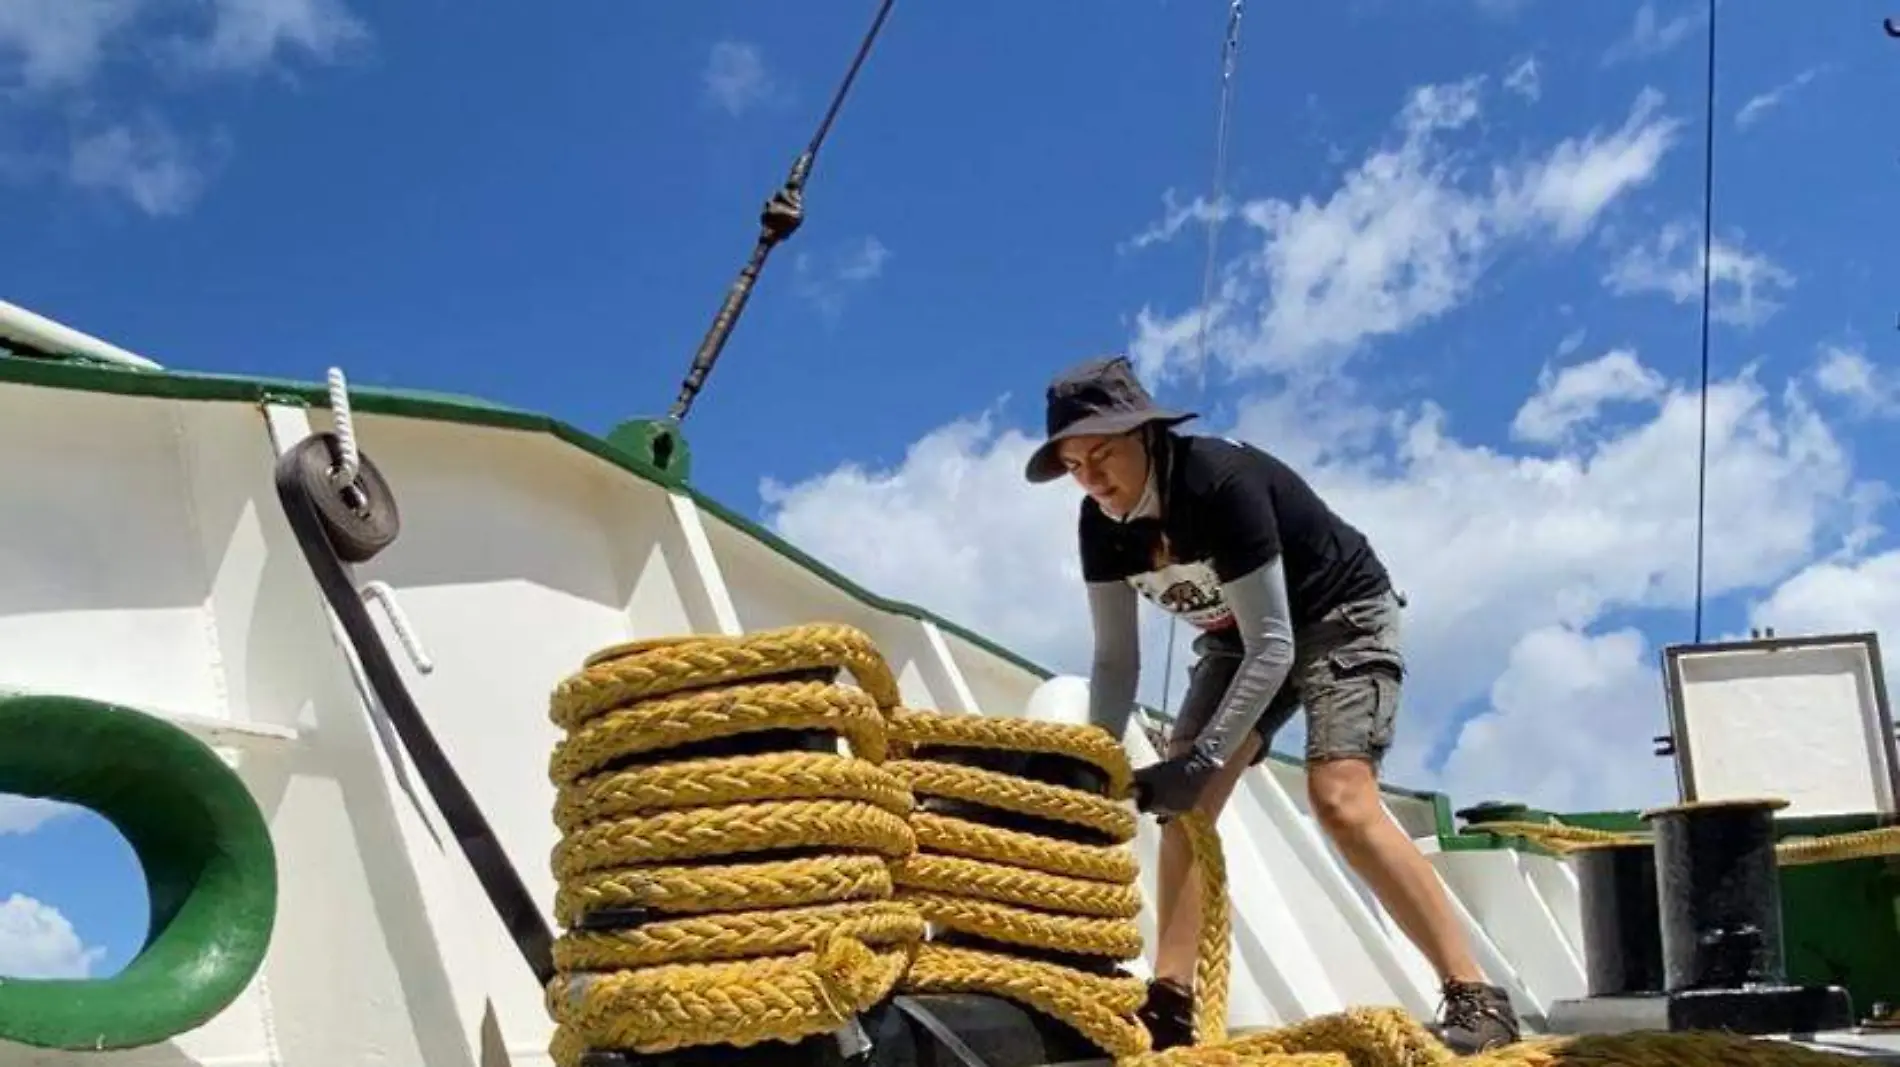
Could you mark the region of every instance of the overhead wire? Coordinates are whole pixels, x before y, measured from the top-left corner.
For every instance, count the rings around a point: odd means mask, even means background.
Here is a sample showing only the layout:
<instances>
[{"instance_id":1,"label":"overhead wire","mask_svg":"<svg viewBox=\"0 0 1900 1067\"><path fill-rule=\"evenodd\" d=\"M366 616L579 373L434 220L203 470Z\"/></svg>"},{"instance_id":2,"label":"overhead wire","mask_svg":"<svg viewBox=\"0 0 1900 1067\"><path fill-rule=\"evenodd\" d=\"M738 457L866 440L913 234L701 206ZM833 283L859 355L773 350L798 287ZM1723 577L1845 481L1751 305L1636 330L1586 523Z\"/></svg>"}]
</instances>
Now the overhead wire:
<instances>
[{"instance_id":1,"label":"overhead wire","mask_svg":"<svg viewBox=\"0 0 1900 1067\"><path fill-rule=\"evenodd\" d=\"M1703 641L1704 626L1709 397L1710 363L1710 297L1712 281L1712 220L1715 119L1716 1L1707 0L1708 25L1705 68L1705 116L1701 301L1700 326L1700 397L1696 520L1694 642L1699 644Z\"/></svg>"},{"instance_id":2,"label":"overhead wire","mask_svg":"<svg viewBox=\"0 0 1900 1067\"><path fill-rule=\"evenodd\" d=\"M1237 66L1241 20L1244 13L1244 0L1230 0L1227 24L1222 46L1220 86L1215 143L1215 158L1211 183L1211 197L1207 209L1207 244L1194 365L1195 410L1204 405L1205 395L1207 343L1217 271L1219 231L1225 216L1225 183L1230 137L1234 74ZM1163 674L1162 709L1166 710L1170 698L1175 648L1182 623L1177 617L1170 625Z\"/></svg>"}]
</instances>

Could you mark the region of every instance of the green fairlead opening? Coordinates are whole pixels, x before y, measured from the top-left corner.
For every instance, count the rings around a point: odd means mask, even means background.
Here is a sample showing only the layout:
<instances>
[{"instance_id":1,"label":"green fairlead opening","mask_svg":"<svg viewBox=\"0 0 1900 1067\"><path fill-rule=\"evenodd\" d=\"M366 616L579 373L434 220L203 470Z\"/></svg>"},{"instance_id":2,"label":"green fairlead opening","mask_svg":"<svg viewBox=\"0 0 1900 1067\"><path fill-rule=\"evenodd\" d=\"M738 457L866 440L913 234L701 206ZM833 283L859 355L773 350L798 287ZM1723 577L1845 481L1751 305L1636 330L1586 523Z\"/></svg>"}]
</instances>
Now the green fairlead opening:
<instances>
[{"instance_id":1,"label":"green fairlead opening","mask_svg":"<svg viewBox=\"0 0 1900 1067\"><path fill-rule=\"evenodd\" d=\"M261 965L274 929L277 893L276 859L267 823L244 783L208 745L167 720L123 706L67 696L0 693L0 791L79 804L106 818L133 847L144 873L150 900L149 934L139 953L117 976L95 980L7 979L0 983L0 1039L43 1048L90 1051L145 1046L202 1026L242 994Z\"/></svg>"}]
</instances>

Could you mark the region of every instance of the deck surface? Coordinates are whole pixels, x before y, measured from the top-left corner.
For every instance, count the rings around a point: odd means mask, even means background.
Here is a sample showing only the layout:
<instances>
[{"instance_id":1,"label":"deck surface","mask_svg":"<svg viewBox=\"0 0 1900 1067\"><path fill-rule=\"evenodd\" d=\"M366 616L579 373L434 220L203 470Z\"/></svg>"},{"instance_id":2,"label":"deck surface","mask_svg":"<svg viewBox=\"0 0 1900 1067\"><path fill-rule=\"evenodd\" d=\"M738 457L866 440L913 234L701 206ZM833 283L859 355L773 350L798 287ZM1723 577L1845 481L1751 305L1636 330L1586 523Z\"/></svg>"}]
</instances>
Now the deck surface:
<instances>
[{"instance_id":1,"label":"deck surface","mask_svg":"<svg viewBox=\"0 0 1900 1067\"><path fill-rule=\"evenodd\" d=\"M1900 1028L1864 1029L1833 1031L1802 1038L1788 1038L1796 1043L1818 1051L1847 1053L1866 1057L1877 1063L1900 1065Z\"/></svg>"}]
</instances>

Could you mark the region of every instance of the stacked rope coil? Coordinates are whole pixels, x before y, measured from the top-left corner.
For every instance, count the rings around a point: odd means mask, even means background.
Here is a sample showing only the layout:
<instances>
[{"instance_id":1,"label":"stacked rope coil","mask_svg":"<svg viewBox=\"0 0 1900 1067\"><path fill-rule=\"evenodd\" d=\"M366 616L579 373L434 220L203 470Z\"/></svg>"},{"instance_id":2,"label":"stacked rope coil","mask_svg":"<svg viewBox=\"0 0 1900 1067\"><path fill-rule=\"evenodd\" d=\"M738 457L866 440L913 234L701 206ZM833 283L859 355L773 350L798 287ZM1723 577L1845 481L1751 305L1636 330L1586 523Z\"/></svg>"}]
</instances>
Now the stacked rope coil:
<instances>
[{"instance_id":1,"label":"stacked rope coil","mask_svg":"<svg viewBox=\"0 0 1900 1067\"><path fill-rule=\"evenodd\" d=\"M932 925L932 938L921 947L901 988L917 992L1001 995L1064 1021L1110 1054L1122 1059L1148 1050L1148 1034L1136 1015L1146 986L1117 965L1142 953L1138 867L1132 848L1137 816L1125 800L1133 775L1117 739L1096 728L899 708L890 717L892 760L886 766L918 799L909 821L918 844L915 853L892 864L897 896ZM1055 757L1066 764L1076 784L1058 784L1019 773L1027 761L1010 757Z\"/></svg>"},{"instance_id":2,"label":"stacked rope coil","mask_svg":"<svg viewBox=\"0 0 1900 1067\"><path fill-rule=\"evenodd\" d=\"M803 626L745 636L644 641L601 650L554 690L549 713L566 734L550 760L561 839L555 850L558 975L547 991L555 1063L575 1067L592 1050L650 1054L690 1046L792 1042L836 1028L895 992L985 992L1011 998L1069 1023L1127 1067L1446 1067L1843 1067L1857 1057L1725 1034L1659 1033L1532 1039L1481 1055L1457 1057L1400 1008L1356 1008L1226 1040L1229 908L1219 839L1204 817L1182 816L1203 895L1194 1046L1154 1053L1135 1014L1145 987L1115 965L1140 954L1130 766L1117 740L1096 729L902 709L891 673L865 635L844 626ZM1100 772L1097 790L1059 785L975 764L968 752L1065 757ZM1099 838L1007 828L969 817L970 806L1070 826Z\"/></svg>"},{"instance_id":3,"label":"stacked rope coil","mask_svg":"<svg viewBox=\"0 0 1900 1067\"><path fill-rule=\"evenodd\" d=\"M896 681L868 638L849 627L806 626L736 637L704 637L636 642L601 650L554 689L549 715L566 732L550 758L560 840L553 852L557 920L565 929L555 944L557 976L546 993L556 1029L549 1051L558 1065L573 1067L588 1050L652 1054L686 1046L794 1041L832 1030L887 996L907 969L925 928L913 910L893 900L889 865L913 853L909 790L886 768L886 713L898 702ZM856 687L835 680L840 670L850 671Z\"/></svg>"}]
</instances>

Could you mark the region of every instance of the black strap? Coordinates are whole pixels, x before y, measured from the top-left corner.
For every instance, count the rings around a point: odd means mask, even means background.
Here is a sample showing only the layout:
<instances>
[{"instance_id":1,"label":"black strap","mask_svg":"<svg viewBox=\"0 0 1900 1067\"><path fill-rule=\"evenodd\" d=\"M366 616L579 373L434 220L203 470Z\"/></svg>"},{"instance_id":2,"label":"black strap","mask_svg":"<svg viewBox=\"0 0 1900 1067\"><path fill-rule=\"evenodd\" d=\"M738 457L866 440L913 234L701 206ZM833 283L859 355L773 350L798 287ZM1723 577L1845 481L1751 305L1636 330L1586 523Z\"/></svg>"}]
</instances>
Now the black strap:
<instances>
[{"instance_id":1,"label":"black strap","mask_svg":"<svg viewBox=\"0 0 1900 1067\"><path fill-rule=\"evenodd\" d=\"M988 1063L976 1053L939 1018L912 997L900 995L894 998L895 1006L932 1034L964 1067L989 1067Z\"/></svg>"},{"instance_id":2,"label":"black strap","mask_svg":"<svg viewBox=\"0 0 1900 1067\"><path fill-rule=\"evenodd\" d=\"M368 457L362 454L352 501L311 474L331 469L341 456L334 435L313 433L280 456L275 468L276 489L293 534L331 610L336 614L377 696L491 902L539 982L545 987L554 979L551 930L472 796L434 737L401 678L336 550L328 531L332 514L343 507L366 519L385 516L388 531L383 544L370 548L353 540L349 554L360 563L394 540L395 501Z\"/></svg>"}]
</instances>

